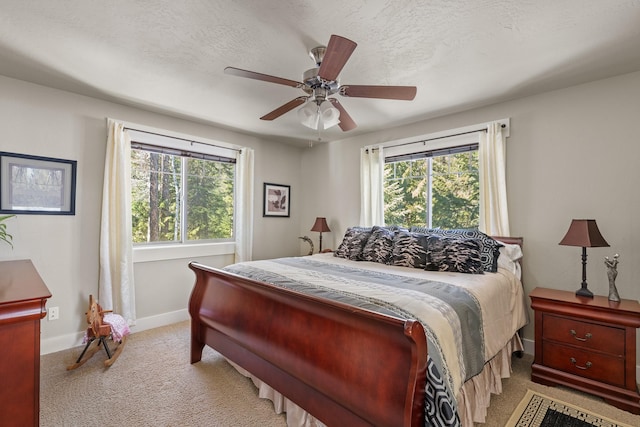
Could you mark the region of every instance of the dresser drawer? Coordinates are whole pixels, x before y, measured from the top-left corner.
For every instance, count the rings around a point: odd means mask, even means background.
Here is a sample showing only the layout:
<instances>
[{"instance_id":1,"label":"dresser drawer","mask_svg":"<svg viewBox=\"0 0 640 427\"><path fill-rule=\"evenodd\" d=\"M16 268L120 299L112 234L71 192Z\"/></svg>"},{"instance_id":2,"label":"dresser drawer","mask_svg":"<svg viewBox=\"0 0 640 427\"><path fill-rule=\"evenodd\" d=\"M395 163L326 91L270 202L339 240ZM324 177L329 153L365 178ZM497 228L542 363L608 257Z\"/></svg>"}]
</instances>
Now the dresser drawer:
<instances>
[{"instance_id":1,"label":"dresser drawer","mask_svg":"<svg viewBox=\"0 0 640 427\"><path fill-rule=\"evenodd\" d=\"M620 328L605 326L569 318L556 316L549 314L545 314L543 320L543 339L556 341L560 343L565 343L591 350L595 350L615 356L621 356L625 354L625 330Z\"/></svg>"},{"instance_id":2,"label":"dresser drawer","mask_svg":"<svg viewBox=\"0 0 640 427\"><path fill-rule=\"evenodd\" d=\"M625 368L624 359L620 357L615 357L603 354L590 352L589 351L545 341L543 345L543 364L552 368L583 377L618 386L625 387Z\"/></svg>"}]
</instances>

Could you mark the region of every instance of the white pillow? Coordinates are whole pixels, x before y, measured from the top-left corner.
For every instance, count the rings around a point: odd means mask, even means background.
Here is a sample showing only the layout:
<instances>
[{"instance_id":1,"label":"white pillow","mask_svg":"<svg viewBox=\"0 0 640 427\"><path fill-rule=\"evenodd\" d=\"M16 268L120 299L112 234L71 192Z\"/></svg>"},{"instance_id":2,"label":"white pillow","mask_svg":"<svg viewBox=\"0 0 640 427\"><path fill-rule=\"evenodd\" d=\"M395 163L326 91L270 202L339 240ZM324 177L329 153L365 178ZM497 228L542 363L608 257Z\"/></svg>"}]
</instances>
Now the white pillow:
<instances>
[{"instance_id":1,"label":"white pillow","mask_svg":"<svg viewBox=\"0 0 640 427\"><path fill-rule=\"evenodd\" d=\"M498 268L503 268L513 273L517 278L521 280L521 267L518 261L522 258L523 254L520 246L516 244L509 244L501 242L504 246L499 248L500 255L498 258Z\"/></svg>"}]
</instances>

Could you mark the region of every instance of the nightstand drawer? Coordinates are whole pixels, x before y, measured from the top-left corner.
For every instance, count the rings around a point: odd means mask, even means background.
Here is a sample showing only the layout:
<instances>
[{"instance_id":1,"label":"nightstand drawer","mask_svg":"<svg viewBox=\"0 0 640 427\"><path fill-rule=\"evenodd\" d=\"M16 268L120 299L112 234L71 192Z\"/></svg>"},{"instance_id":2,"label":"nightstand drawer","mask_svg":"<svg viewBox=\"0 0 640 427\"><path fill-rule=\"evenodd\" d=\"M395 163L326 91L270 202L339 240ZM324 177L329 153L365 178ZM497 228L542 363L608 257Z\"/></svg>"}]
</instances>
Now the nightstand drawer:
<instances>
[{"instance_id":1,"label":"nightstand drawer","mask_svg":"<svg viewBox=\"0 0 640 427\"><path fill-rule=\"evenodd\" d=\"M561 317L549 314L545 314L543 320L543 335L544 339L565 343L591 350L595 350L616 356L621 356L625 354L625 330L620 328L610 327L569 318Z\"/></svg>"},{"instance_id":2,"label":"nightstand drawer","mask_svg":"<svg viewBox=\"0 0 640 427\"><path fill-rule=\"evenodd\" d=\"M545 342L543 352L543 364L552 368L583 377L618 386L625 387L625 366L623 357L615 357L549 342Z\"/></svg>"}]
</instances>

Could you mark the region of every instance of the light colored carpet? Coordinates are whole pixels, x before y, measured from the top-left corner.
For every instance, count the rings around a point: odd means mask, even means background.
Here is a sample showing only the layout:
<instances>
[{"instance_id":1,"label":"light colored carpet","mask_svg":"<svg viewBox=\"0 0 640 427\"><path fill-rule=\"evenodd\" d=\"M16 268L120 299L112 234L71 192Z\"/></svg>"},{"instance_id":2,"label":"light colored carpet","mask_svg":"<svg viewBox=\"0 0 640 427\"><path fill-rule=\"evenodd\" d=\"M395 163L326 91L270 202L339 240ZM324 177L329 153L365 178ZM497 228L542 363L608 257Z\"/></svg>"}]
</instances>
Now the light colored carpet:
<instances>
[{"instance_id":1,"label":"light colored carpet","mask_svg":"<svg viewBox=\"0 0 640 427\"><path fill-rule=\"evenodd\" d=\"M193 365L189 363L189 322L182 322L174 325L132 334L118 360L109 369L102 366L106 356L103 349L84 365L73 371L66 371L66 367L74 362L81 352L81 347L41 356L40 425L44 427L51 426L111 425L120 426L239 426L286 427L285 415L276 415L271 402L257 397L257 391L252 382L235 371L217 352L205 346L202 361ZM514 358L514 371L512 377L503 381L503 394L492 397L486 423L476 425L487 427L503 427L529 388L530 389L590 410L612 419L640 426L640 417L617 409L595 398L560 388L552 388L532 383L529 379L532 356L526 356L521 359Z\"/></svg>"},{"instance_id":2,"label":"light colored carpet","mask_svg":"<svg viewBox=\"0 0 640 427\"><path fill-rule=\"evenodd\" d=\"M220 355L209 348L205 348L201 362L191 365L189 349L189 321L130 335L121 355L110 368L104 368L105 353L102 349L85 364L73 371L66 371L66 366L72 364L79 355L83 347L41 356L41 384L40 425L45 426L216 426L286 427L284 415L275 415L271 401L258 398L256 389L251 381L237 373Z\"/></svg>"}]
</instances>

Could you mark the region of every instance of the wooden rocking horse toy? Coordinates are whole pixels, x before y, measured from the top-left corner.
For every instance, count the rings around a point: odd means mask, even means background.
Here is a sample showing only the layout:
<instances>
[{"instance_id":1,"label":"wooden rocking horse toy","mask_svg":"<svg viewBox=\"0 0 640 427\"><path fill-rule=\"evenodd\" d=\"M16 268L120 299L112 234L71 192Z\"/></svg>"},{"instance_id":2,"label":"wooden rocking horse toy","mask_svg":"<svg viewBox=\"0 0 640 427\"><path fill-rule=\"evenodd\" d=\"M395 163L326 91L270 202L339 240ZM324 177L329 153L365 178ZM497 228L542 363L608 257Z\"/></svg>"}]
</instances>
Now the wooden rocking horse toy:
<instances>
[{"instance_id":1,"label":"wooden rocking horse toy","mask_svg":"<svg viewBox=\"0 0 640 427\"><path fill-rule=\"evenodd\" d=\"M86 318L89 325L86 332L85 338L86 344L82 352L74 364L67 367L67 370L72 370L81 366L97 352L98 353L101 343L107 354L107 360L103 363L107 367L111 366L117 359L121 353L125 345L126 337L129 333L129 329L125 321L121 316L115 314L111 314L111 310L104 311L91 294L89 300L89 309L86 313ZM116 343L116 347L110 348L107 341L109 339ZM98 343L89 350L89 348L94 342Z\"/></svg>"}]
</instances>

